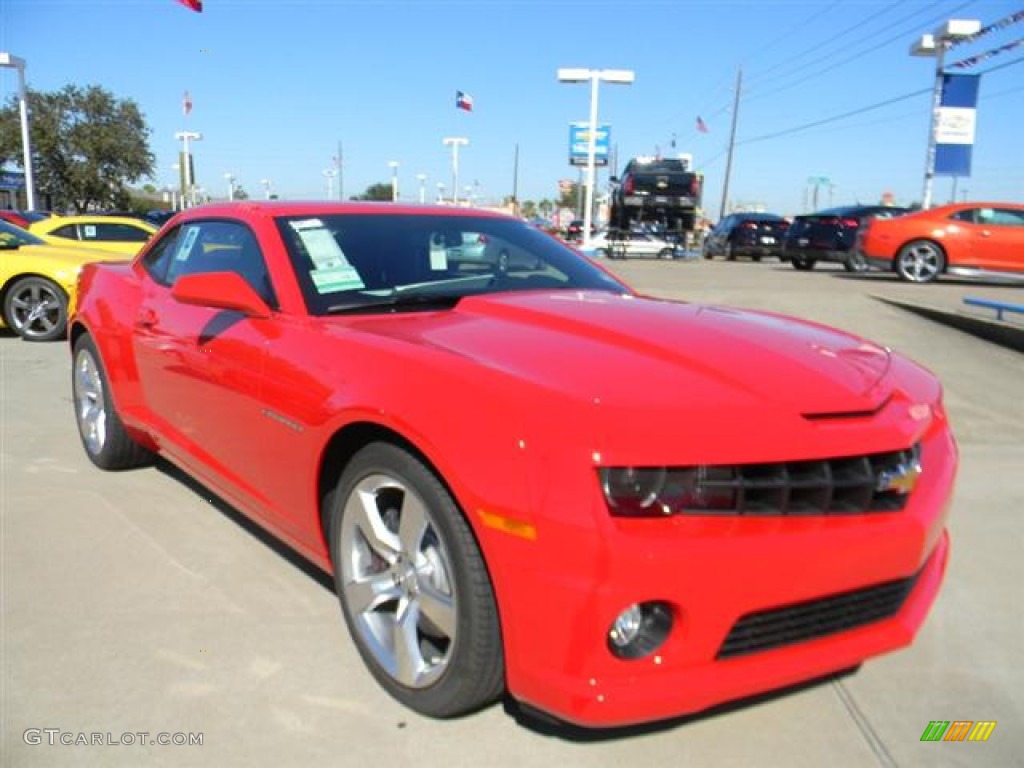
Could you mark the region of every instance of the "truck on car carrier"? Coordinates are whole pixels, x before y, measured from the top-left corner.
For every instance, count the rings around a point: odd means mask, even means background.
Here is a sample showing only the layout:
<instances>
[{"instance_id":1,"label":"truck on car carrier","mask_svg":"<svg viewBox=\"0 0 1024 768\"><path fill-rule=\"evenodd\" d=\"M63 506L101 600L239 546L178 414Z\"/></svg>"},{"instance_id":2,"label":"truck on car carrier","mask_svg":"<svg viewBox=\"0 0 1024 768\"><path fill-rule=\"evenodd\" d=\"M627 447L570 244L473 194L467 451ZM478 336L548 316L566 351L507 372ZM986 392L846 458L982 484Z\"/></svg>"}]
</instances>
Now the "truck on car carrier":
<instances>
[{"instance_id":1,"label":"truck on car carrier","mask_svg":"<svg viewBox=\"0 0 1024 768\"><path fill-rule=\"evenodd\" d=\"M620 178L611 178L614 185L612 194L609 225L611 229L630 230L643 228L654 229L682 240L696 228L701 201L703 180L702 175L691 170L691 159L685 155L677 158L635 157L628 162Z\"/></svg>"}]
</instances>

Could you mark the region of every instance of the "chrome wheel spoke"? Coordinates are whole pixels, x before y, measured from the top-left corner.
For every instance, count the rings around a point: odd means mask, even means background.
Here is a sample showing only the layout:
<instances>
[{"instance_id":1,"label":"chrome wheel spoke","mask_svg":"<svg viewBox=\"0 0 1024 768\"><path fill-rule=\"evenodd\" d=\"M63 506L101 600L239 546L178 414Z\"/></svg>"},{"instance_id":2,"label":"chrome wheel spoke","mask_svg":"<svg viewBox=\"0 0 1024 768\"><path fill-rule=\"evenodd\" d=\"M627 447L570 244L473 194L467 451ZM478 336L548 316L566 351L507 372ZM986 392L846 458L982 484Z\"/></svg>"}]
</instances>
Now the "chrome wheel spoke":
<instances>
[{"instance_id":1,"label":"chrome wheel spoke","mask_svg":"<svg viewBox=\"0 0 1024 768\"><path fill-rule=\"evenodd\" d=\"M421 581L419 597L420 610L423 617L435 630L447 638L452 638L456 635L457 617L454 601L451 596L438 590L431 584Z\"/></svg>"},{"instance_id":2,"label":"chrome wheel spoke","mask_svg":"<svg viewBox=\"0 0 1024 768\"><path fill-rule=\"evenodd\" d=\"M420 650L419 637L419 606L417 601L411 600L400 605L393 628L394 676L401 683L410 687L417 686L426 671L427 665Z\"/></svg>"},{"instance_id":3,"label":"chrome wheel spoke","mask_svg":"<svg viewBox=\"0 0 1024 768\"><path fill-rule=\"evenodd\" d=\"M427 513L419 499L411 494L405 494L402 503L398 534L402 552L415 562L414 557L419 550L428 525Z\"/></svg>"},{"instance_id":4,"label":"chrome wheel spoke","mask_svg":"<svg viewBox=\"0 0 1024 768\"><path fill-rule=\"evenodd\" d=\"M396 577L392 568L388 569L348 583L344 587L346 599L353 613L363 614L373 612L386 603L397 600L402 596L402 590L396 581Z\"/></svg>"},{"instance_id":5,"label":"chrome wheel spoke","mask_svg":"<svg viewBox=\"0 0 1024 768\"><path fill-rule=\"evenodd\" d=\"M356 529L373 553L389 563L393 562L401 550L401 545L397 535L387 527L378 508L378 496L379 490L364 482L350 498L345 512L346 516L350 515Z\"/></svg>"}]
</instances>

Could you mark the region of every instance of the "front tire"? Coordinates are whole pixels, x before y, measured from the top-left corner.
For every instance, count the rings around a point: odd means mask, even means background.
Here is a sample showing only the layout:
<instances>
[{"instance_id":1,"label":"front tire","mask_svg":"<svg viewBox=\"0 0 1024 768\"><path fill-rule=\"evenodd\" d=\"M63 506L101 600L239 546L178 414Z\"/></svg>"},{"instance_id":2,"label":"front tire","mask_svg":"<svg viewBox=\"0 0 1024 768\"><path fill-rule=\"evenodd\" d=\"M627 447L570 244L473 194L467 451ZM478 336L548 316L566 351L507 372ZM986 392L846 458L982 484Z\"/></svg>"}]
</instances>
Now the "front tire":
<instances>
[{"instance_id":1,"label":"front tire","mask_svg":"<svg viewBox=\"0 0 1024 768\"><path fill-rule=\"evenodd\" d=\"M97 466L106 470L121 470L145 465L151 461L153 455L137 443L128 435L113 403L109 382L94 343L89 335L83 335L74 343L73 352L72 385L76 422L81 440L89 459Z\"/></svg>"},{"instance_id":2,"label":"front tire","mask_svg":"<svg viewBox=\"0 0 1024 768\"><path fill-rule=\"evenodd\" d=\"M792 260L793 268L799 271L809 271L815 268L816 260L795 256Z\"/></svg>"},{"instance_id":3,"label":"front tire","mask_svg":"<svg viewBox=\"0 0 1024 768\"><path fill-rule=\"evenodd\" d=\"M63 337L66 332L68 317L68 297L56 283L41 277L29 276L17 280L6 294L3 308L5 324L25 341L50 341Z\"/></svg>"},{"instance_id":4,"label":"front tire","mask_svg":"<svg viewBox=\"0 0 1024 768\"><path fill-rule=\"evenodd\" d=\"M669 260L674 259L674 250L670 248L663 248L658 254L658 259L667 259Z\"/></svg>"},{"instance_id":5,"label":"front tire","mask_svg":"<svg viewBox=\"0 0 1024 768\"><path fill-rule=\"evenodd\" d=\"M936 243L926 240L916 240L907 244L900 249L896 258L895 269L901 280L916 283L926 283L934 281L945 269L946 263L946 257L942 248Z\"/></svg>"},{"instance_id":6,"label":"front tire","mask_svg":"<svg viewBox=\"0 0 1024 768\"><path fill-rule=\"evenodd\" d=\"M361 657L378 683L400 702L423 715L442 718L459 716L491 704L504 690L504 660L497 608L487 569L472 532L453 498L431 469L410 452L384 441L368 445L355 455L343 473L335 493L329 528L335 582L345 619Z\"/></svg>"}]
</instances>

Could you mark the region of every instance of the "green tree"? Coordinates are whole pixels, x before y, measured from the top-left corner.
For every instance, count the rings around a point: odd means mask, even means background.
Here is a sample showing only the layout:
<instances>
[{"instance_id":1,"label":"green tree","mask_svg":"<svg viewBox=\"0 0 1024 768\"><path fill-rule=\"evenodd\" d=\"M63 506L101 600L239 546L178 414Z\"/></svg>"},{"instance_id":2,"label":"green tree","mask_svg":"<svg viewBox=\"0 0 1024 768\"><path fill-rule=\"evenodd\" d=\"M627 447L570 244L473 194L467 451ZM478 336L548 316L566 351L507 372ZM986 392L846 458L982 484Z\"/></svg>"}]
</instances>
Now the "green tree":
<instances>
[{"instance_id":1,"label":"green tree","mask_svg":"<svg viewBox=\"0 0 1024 768\"><path fill-rule=\"evenodd\" d=\"M234 199L239 201L246 200L250 199L250 195L246 191L241 185L236 185L233 193Z\"/></svg>"},{"instance_id":2,"label":"green tree","mask_svg":"<svg viewBox=\"0 0 1024 768\"><path fill-rule=\"evenodd\" d=\"M118 99L112 93L97 85L83 87L68 85L56 92L28 91L35 184L40 193L49 196L58 207L72 207L81 212L94 207L125 208L131 200L129 186L142 178L152 176L155 159L147 141L150 131L137 104L129 99ZM13 95L0 111L0 162L22 166L20 127L17 97Z\"/></svg>"},{"instance_id":3,"label":"green tree","mask_svg":"<svg viewBox=\"0 0 1024 768\"><path fill-rule=\"evenodd\" d=\"M350 199L356 200L377 201L391 201L393 192L391 183L375 183L367 188L361 195L354 196Z\"/></svg>"},{"instance_id":4,"label":"green tree","mask_svg":"<svg viewBox=\"0 0 1024 768\"><path fill-rule=\"evenodd\" d=\"M536 217L537 213L537 207L535 202L531 200L522 201L520 208L521 214L524 218L531 219Z\"/></svg>"},{"instance_id":5,"label":"green tree","mask_svg":"<svg viewBox=\"0 0 1024 768\"><path fill-rule=\"evenodd\" d=\"M560 196L557 205L561 208L576 210L578 206L578 201L582 192L580 183L573 182L560 192Z\"/></svg>"},{"instance_id":6,"label":"green tree","mask_svg":"<svg viewBox=\"0 0 1024 768\"><path fill-rule=\"evenodd\" d=\"M553 202L547 199L542 199L537 205L540 212L543 217L548 218L555 207Z\"/></svg>"}]
</instances>

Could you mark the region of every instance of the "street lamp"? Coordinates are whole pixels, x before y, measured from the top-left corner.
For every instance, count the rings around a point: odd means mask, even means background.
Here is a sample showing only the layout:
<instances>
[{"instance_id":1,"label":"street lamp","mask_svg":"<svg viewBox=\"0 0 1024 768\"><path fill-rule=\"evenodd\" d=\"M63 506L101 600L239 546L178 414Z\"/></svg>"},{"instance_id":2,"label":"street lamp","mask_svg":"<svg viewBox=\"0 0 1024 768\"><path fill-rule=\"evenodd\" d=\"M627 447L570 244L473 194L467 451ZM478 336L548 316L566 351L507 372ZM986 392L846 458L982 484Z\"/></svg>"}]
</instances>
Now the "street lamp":
<instances>
[{"instance_id":1,"label":"street lamp","mask_svg":"<svg viewBox=\"0 0 1024 768\"><path fill-rule=\"evenodd\" d=\"M444 195L445 185L441 182L437 182L436 186L437 186L438 193L437 202L442 204L444 200Z\"/></svg>"},{"instance_id":2,"label":"street lamp","mask_svg":"<svg viewBox=\"0 0 1024 768\"><path fill-rule=\"evenodd\" d=\"M189 149L189 140L198 141L203 139L202 133L197 132L184 131L175 133L175 138L183 142L183 158L182 162L184 163L182 197L182 209L186 208L186 200L190 200L193 207L197 201L195 197L196 191L194 185L195 181L192 177L193 166Z\"/></svg>"},{"instance_id":3,"label":"street lamp","mask_svg":"<svg viewBox=\"0 0 1024 768\"><path fill-rule=\"evenodd\" d=\"M452 195L452 206L458 205L457 195L458 189L458 147L468 145L470 139L463 137L447 137L443 139L443 145L448 145L452 147L452 166L453 172Z\"/></svg>"},{"instance_id":4,"label":"street lamp","mask_svg":"<svg viewBox=\"0 0 1024 768\"><path fill-rule=\"evenodd\" d=\"M271 180L267 179L261 179L259 183L263 185L266 199L269 200L271 199Z\"/></svg>"},{"instance_id":5,"label":"street lamp","mask_svg":"<svg viewBox=\"0 0 1024 768\"><path fill-rule=\"evenodd\" d=\"M333 180L336 172L332 169L325 169L322 174L326 177L327 189L327 199L329 200L333 199Z\"/></svg>"},{"instance_id":6,"label":"street lamp","mask_svg":"<svg viewBox=\"0 0 1024 768\"><path fill-rule=\"evenodd\" d=\"M25 175L26 201L28 210L35 210L35 198L32 159L29 128L29 123L25 76L26 60L6 52L0 52L0 67L13 68L18 71L19 93L19 103Z\"/></svg>"},{"instance_id":7,"label":"street lamp","mask_svg":"<svg viewBox=\"0 0 1024 768\"><path fill-rule=\"evenodd\" d=\"M398 172L399 162L394 160L388 162L389 167L392 169L392 202L397 202L398 198Z\"/></svg>"},{"instance_id":8,"label":"street lamp","mask_svg":"<svg viewBox=\"0 0 1024 768\"><path fill-rule=\"evenodd\" d=\"M635 80L635 72L628 70L594 70L583 68L561 68L557 70L558 81L568 83L590 82L591 88L586 188L584 214L583 247L587 249L590 245L593 207L598 103L598 84L602 81L612 84L632 84Z\"/></svg>"},{"instance_id":9,"label":"street lamp","mask_svg":"<svg viewBox=\"0 0 1024 768\"><path fill-rule=\"evenodd\" d=\"M977 20L949 20L932 34L925 34L911 46L910 55L921 57L935 57L936 67L932 98L932 103L922 199L922 208L927 209L931 206L932 195L935 172L936 135L941 107L943 80L943 68L945 53L950 48L953 41L964 39L977 33L981 28L981 22Z\"/></svg>"},{"instance_id":10,"label":"street lamp","mask_svg":"<svg viewBox=\"0 0 1024 768\"><path fill-rule=\"evenodd\" d=\"M419 182L419 202L424 205L426 195L425 184L427 177L427 175L423 173L419 173L415 176Z\"/></svg>"},{"instance_id":11,"label":"street lamp","mask_svg":"<svg viewBox=\"0 0 1024 768\"><path fill-rule=\"evenodd\" d=\"M232 173L228 172L224 174L224 176L228 183L228 200L233 202L234 198L235 183L235 177Z\"/></svg>"}]
</instances>

